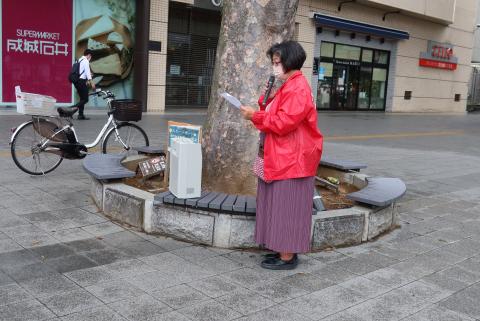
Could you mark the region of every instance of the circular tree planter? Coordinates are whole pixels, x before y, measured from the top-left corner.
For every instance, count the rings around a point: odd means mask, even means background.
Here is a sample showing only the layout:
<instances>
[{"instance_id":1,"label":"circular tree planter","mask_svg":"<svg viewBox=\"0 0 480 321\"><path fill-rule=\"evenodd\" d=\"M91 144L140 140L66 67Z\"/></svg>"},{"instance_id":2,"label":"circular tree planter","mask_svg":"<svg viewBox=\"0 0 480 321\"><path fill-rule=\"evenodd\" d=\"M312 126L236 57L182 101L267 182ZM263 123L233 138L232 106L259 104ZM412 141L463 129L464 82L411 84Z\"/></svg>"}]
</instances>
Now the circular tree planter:
<instances>
[{"instance_id":1,"label":"circular tree planter","mask_svg":"<svg viewBox=\"0 0 480 321\"><path fill-rule=\"evenodd\" d=\"M121 182L105 182L92 178L91 194L96 204L103 212L107 216L115 220L134 226L148 233L159 234L194 243L225 248L257 248L254 239L255 215L244 213L239 214L218 210L208 210L166 203L154 200L156 195L127 185ZM317 250L330 247L338 247L359 244L397 227L397 214L395 202L385 206L369 206L358 203L349 208L314 212L312 216L312 226L311 235L312 249ZM333 176L339 178L340 182L351 184L360 190L368 184L366 175L355 172L346 172L330 168L322 167L319 171L319 176Z\"/></svg>"}]
</instances>

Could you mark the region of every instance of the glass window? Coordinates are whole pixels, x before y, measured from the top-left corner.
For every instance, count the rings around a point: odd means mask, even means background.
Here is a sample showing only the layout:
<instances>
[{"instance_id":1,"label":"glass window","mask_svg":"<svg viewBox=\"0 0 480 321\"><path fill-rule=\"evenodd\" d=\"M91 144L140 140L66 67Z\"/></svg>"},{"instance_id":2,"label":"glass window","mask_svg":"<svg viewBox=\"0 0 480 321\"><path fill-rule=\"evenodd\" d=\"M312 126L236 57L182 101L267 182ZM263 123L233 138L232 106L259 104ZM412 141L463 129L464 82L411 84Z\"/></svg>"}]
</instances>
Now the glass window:
<instances>
[{"instance_id":1,"label":"glass window","mask_svg":"<svg viewBox=\"0 0 480 321\"><path fill-rule=\"evenodd\" d=\"M343 59L356 60L360 60L360 58L361 48L352 46L336 44L335 54L335 58Z\"/></svg>"},{"instance_id":2,"label":"glass window","mask_svg":"<svg viewBox=\"0 0 480 321\"><path fill-rule=\"evenodd\" d=\"M380 64L387 64L388 62L388 52L384 51L382 51L376 50L375 53L374 62Z\"/></svg>"},{"instance_id":3,"label":"glass window","mask_svg":"<svg viewBox=\"0 0 480 321\"><path fill-rule=\"evenodd\" d=\"M318 109L329 109L330 107L331 84L332 80L333 67L333 63L321 62L319 68L317 90L317 100L316 104Z\"/></svg>"},{"instance_id":4,"label":"glass window","mask_svg":"<svg viewBox=\"0 0 480 321\"><path fill-rule=\"evenodd\" d=\"M359 92L358 97L358 109L368 109L369 107L369 103L371 94L370 90L371 88L372 72L372 68L370 67L362 66L360 70Z\"/></svg>"},{"instance_id":5,"label":"glass window","mask_svg":"<svg viewBox=\"0 0 480 321\"><path fill-rule=\"evenodd\" d=\"M333 58L334 48L334 43L322 42L321 45L320 55L323 57L329 57Z\"/></svg>"},{"instance_id":6,"label":"glass window","mask_svg":"<svg viewBox=\"0 0 480 321\"><path fill-rule=\"evenodd\" d=\"M376 81L386 81L386 77L387 71L386 69L374 68L373 71L373 80Z\"/></svg>"},{"instance_id":7,"label":"glass window","mask_svg":"<svg viewBox=\"0 0 480 321\"><path fill-rule=\"evenodd\" d=\"M331 80L323 79L325 80L319 80L317 86L317 101L316 103L317 109L328 109L330 108L331 88Z\"/></svg>"},{"instance_id":8,"label":"glass window","mask_svg":"<svg viewBox=\"0 0 480 321\"><path fill-rule=\"evenodd\" d=\"M387 69L373 68L372 84L371 88L371 98L370 109L384 109L385 101L386 84L387 76Z\"/></svg>"},{"instance_id":9,"label":"glass window","mask_svg":"<svg viewBox=\"0 0 480 321\"><path fill-rule=\"evenodd\" d=\"M319 80L323 70L323 77L332 77L333 67L333 63L320 62L319 75Z\"/></svg>"},{"instance_id":10,"label":"glass window","mask_svg":"<svg viewBox=\"0 0 480 321\"><path fill-rule=\"evenodd\" d=\"M362 61L365 62L369 62L371 63L373 59L373 51L374 50L364 49L362 51Z\"/></svg>"},{"instance_id":11,"label":"glass window","mask_svg":"<svg viewBox=\"0 0 480 321\"><path fill-rule=\"evenodd\" d=\"M169 2L169 25L167 45L167 60L166 91L165 98L167 106L208 106L215 62L221 18L220 12L214 11L208 11L175 2Z\"/></svg>"}]
</instances>

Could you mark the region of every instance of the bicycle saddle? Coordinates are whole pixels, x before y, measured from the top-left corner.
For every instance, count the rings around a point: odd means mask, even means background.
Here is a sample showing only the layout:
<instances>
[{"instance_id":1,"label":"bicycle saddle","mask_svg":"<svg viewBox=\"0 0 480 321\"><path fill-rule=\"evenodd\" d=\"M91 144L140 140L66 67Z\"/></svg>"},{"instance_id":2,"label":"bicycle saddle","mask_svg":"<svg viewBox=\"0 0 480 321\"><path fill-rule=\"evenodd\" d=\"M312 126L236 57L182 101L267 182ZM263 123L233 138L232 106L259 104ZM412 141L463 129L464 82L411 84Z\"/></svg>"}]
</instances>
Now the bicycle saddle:
<instances>
[{"instance_id":1,"label":"bicycle saddle","mask_svg":"<svg viewBox=\"0 0 480 321\"><path fill-rule=\"evenodd\" d=\"M60 117L64 117L66 118L71 117L78 111L78 107L60 107L56 109Z\"/></svg>"}]
</instances>

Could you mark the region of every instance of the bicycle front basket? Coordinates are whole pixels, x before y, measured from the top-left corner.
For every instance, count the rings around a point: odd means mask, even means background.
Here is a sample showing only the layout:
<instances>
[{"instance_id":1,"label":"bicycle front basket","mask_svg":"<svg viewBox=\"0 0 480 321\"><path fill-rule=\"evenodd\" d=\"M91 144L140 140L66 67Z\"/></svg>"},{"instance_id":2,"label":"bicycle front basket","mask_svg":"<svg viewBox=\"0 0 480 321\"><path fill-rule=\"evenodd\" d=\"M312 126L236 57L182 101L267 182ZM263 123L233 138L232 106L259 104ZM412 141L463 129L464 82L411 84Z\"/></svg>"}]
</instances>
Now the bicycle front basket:
<instances>
[{"instance_id":1,"label":"bicycle front basket","mask_svg":"<svg viewBox=\"0 0 480 321\"><path fill-rule=\"evenodd\" d=\"M119 121L137 121L141 120L142 116L142 104L140 101L131 99L121 99L119 100L113 100L111 103L114 118Z\"/></svg>"}]
</instances>

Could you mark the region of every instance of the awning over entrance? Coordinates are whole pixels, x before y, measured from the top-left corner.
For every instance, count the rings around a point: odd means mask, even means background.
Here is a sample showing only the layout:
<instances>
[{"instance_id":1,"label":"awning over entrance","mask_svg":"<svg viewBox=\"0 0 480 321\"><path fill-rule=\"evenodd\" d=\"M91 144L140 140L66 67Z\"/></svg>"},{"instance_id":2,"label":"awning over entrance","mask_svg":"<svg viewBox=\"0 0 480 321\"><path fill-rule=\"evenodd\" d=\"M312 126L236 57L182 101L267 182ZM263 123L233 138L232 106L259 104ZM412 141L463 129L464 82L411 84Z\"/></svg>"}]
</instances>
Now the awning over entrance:
<instances>
[{"instance_id":1,"label":"awning over entrance","mask_svg":"<svg viewBox=\"0 0 480 321\"><path fill-rule=\"evenodd\" d=\"M401 39L409 39L409 34L408 32L396 29L392 29L360 22L349 20L344 19L332 16L322 14L314 13L313 17L318 25L323 26L330 27L336 29L362 33L369 35L387 38L400 40Z\"/></svg>"}]
</instances>

